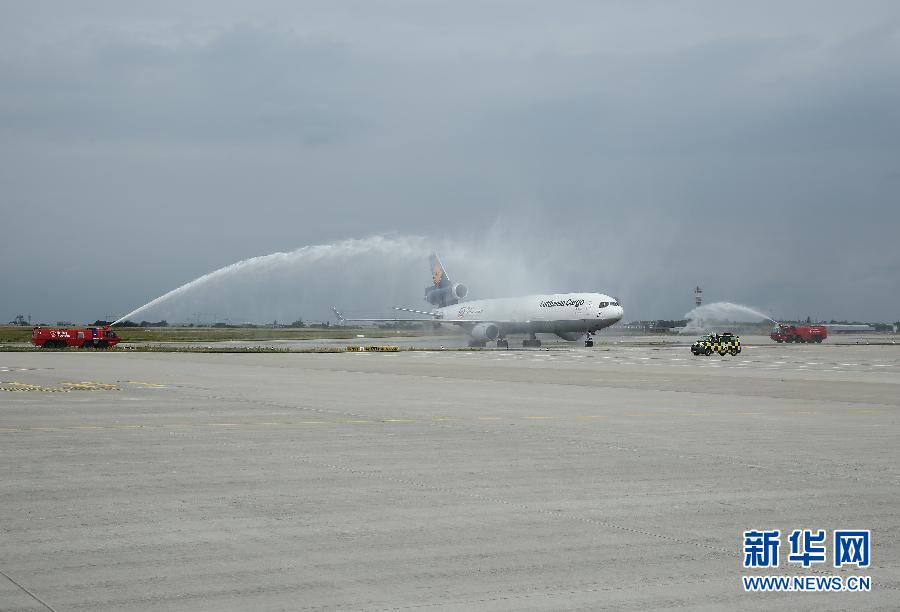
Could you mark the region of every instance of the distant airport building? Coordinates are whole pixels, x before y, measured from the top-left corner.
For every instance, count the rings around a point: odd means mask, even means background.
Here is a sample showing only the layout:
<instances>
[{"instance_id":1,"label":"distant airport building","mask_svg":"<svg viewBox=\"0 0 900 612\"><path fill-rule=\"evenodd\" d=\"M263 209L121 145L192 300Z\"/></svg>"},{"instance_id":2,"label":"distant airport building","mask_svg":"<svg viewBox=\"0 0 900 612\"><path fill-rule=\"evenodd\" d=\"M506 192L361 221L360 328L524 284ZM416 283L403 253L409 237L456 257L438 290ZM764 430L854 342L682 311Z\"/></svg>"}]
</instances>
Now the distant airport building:
<instances>
[{"instance_id":1,"label":"distant airport building","mask_svg":"<svg viewBox=\"0 0 900 612\"><path fill-rule=\"evenodd\" d=\"M824 324L828 329L829 333L851 333L872 332L876 331L873 326L865 324Z\"/></svg>"}]
</instances>

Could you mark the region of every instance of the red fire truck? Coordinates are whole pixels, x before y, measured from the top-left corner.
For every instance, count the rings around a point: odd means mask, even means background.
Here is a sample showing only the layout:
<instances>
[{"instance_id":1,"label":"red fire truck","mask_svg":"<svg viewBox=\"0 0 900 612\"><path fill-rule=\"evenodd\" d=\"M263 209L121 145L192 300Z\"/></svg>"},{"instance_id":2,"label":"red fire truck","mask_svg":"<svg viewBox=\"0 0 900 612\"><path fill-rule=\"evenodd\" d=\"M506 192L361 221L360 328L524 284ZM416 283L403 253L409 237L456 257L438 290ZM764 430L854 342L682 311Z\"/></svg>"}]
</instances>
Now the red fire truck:
<instances>
[{"instance_id":1,"label":"red fire truck","mask_svg":"<svg viewBox=\"0 0 900 612\"><path fill-rule=\"evenodd\" d=\"M770 338L779 343L820 343L827 338L827 327L819 325L793 325L779 324L771 331Z\"/></svg>"},{"instance_id":2,"label":"red fire truck","mask_svg":"<svg viewBox=\"0 0 900 612\"><path fill-rule=\"evenodd\" d=\"M114 346L120 342L120 338L108 327L92 327L72 329L34 327L31 342L36 346L46 348L54 348L77 347L102 349Z\"/></svg>"}]
</instances>

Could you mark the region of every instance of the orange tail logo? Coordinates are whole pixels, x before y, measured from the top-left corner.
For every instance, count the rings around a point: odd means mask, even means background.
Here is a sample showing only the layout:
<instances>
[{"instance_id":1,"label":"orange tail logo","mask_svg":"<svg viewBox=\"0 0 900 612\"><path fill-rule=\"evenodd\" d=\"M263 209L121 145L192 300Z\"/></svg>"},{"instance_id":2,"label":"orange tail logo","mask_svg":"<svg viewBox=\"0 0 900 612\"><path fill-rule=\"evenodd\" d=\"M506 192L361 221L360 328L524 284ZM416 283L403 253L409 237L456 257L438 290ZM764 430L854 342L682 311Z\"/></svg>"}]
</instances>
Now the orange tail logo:
<instances>
[{"instance_id":1,"label":"orange tail logo","mask_svg":"<svg viewBox=\"0 0 900 612\"><path fill-rule=\"evenodd\" d=\"M435 286L440 286L441 282L442 282L444 273L442 268L441 268L440 264L436 264L433 269L432 279Z\"/></svg>"}]
</instances>

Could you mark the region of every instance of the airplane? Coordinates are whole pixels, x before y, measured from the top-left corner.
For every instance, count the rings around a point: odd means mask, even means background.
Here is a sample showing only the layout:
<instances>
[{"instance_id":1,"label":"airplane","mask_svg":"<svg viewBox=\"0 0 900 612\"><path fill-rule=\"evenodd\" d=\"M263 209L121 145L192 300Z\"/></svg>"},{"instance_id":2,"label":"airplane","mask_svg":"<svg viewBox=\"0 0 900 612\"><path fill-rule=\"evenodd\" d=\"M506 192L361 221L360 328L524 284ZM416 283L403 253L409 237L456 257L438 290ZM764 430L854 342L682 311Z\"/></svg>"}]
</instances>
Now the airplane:
<instances>
[{"instance_id":1,"label":"airplane","mask_svg":"<svg viewBox=\"0 0 900 612\"><path fill-rule=\"evenodd\" d=\"M566 340L576 340L585 335L585 347L593 347L593 334L620 321L625 311L616 299L603 293L539 294L513 298L484 299L461 302L468 294L468 288L462 283L453 283L436 254L431 254L432 285L425 288L425 300L436 307L430 311L396 307L395 310L432 317L428 319L364 319L346 318L336 308L332 308L340 322L432 322L438 324L453 324L464 328L470 336L469 347L485 347L488 342L495 342L498 348L509 348L508 334L526 334L522 347L541 347L541 342L536 333L552 333Z\"/></svg>"}]
</instances>

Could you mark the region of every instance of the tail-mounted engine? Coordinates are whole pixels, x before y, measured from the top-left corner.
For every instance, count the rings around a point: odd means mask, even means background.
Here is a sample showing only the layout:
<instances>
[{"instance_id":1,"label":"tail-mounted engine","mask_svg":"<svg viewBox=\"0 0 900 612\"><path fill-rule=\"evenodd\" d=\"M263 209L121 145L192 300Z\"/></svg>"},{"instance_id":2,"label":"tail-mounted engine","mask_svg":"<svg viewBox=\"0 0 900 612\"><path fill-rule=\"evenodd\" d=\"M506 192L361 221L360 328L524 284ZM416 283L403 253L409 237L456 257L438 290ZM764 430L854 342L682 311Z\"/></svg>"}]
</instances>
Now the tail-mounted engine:
<instances>
[{"instance_id":1,"label":"tail-mounted engine","mask_svg":"<svg viewBox=\"0 0 900 612\"><path fill-rule=\"evenodd\" d=\"M456 304L467 295L468 289L464 284L458 283L451 286L441 287L431 286L426 288L425 299L430 303L438 307L443 307Z\"/></svg>"}]
</instances>

